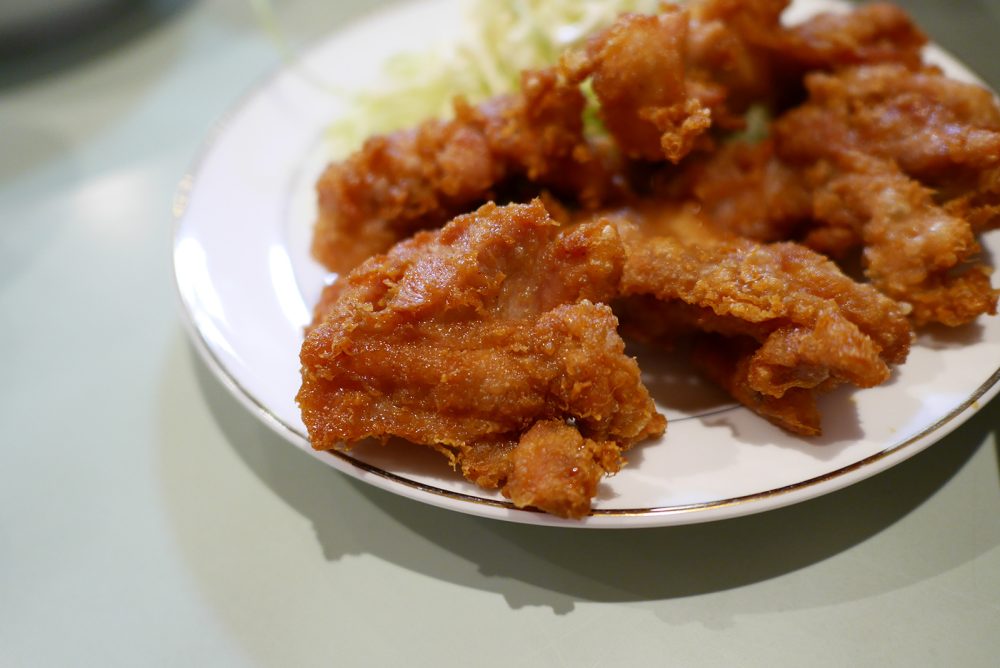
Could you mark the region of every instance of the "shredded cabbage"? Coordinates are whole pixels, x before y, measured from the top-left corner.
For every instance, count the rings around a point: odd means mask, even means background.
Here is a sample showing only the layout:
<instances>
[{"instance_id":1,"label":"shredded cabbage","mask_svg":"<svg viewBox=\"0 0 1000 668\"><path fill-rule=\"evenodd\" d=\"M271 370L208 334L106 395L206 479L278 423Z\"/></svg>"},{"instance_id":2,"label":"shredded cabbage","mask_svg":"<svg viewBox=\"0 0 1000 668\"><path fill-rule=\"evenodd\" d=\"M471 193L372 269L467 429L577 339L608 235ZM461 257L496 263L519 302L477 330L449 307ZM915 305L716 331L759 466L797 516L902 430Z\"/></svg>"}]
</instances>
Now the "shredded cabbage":
<instances>
[{"instance_id":1,"label":"shredded cabbage","mask_svg":"<svg viewBox=\"0 0 1000 668\"><path fill-rule=\"evenodd\" d=\"M349 97L348 113L331 124L329 135L335 154L342 155L359 147L366 137L414 125L427 118L447 118L451 113L451 100L459 94L473 103L517 89L521 70L543 67L554 63L564 49L579 43L596 30L611 23L622 12L652 13L657 11L661 0L474 0L468 7L465 27L458 42L438 46L424 53L401 54L386 62L383 84L379 89L353 92ZM592 112L586 118L589 129L597 131L598 121Z\"/></svg>"}]
</instances>

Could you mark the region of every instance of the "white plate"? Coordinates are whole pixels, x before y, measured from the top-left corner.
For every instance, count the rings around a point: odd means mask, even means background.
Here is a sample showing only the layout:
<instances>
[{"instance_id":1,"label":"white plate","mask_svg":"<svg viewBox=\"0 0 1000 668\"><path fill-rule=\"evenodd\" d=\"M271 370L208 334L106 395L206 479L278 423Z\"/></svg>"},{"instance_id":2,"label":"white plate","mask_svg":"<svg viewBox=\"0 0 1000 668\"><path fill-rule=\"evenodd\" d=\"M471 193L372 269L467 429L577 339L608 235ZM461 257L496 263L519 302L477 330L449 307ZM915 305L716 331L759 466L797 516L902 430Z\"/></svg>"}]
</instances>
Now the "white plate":
<instances>
[{"instance_id":1,"label":"white plate","mask_svg":"<svg viewBox=\"0 0 1000 668\"><path fill-rule=\"evenodd\" d=\"M821 399L825 436L814 440L796 439L742 408L721 403L718 395L649 354L641 360L653 393L670 422L663 440L634 448L627 468L604 483L590 518L571 522L536 512L515 509L499 495L480 490L452 472L439 457L424 448L358 447L349 454L312 452L294 400L300 382L298 356L304 324L324 282L324 272L307 254L314 211L313 183L326 160L324 131L343 108L343 101L315 82L316 72L340 88L357 88L377 78L382 61L394 52L425 49L427 38L458 29L454 0L435 0L393 7L340 31L267 80L244 99L218 129L193 172L183 180L175 203L176 229L174 256L177 286L193 337L209 366L247 407L288 440L345 473L398 494L452 510L518 522L581 527L644 527L707 521L757 512L805 500L843 487L897 464L944 436L988 401L1000 388L1000 318L982 318L979 324L944 337L922 336L907 362L887 385L865 391L839 390ZM956 76L971 78L971 74L942 52L931 48L931 56ZM994 233L985 244L994 257L1000 257L1000 237ZM796 12L807 13L822 5L814 0L797 3Z\"/></svg>"}]
</instances>

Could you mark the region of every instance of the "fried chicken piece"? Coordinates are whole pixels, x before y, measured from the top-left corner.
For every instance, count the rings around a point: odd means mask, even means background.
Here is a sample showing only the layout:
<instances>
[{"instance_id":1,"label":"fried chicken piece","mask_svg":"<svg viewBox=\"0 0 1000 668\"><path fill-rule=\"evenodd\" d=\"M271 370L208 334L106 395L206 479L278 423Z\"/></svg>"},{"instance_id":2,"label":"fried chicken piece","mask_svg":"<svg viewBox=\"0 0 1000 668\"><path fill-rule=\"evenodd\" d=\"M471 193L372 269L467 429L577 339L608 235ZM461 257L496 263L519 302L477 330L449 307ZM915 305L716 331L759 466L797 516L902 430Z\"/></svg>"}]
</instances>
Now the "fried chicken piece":
<instances>
[{"instance_id":1,"label":"fried chicken piece","mask_svg":"<svg viewBox=\"0 0 1000 668\"><path fill-rule=\"evenodd\" d=\"M582 517L589 513L592 499L596 494L600 480L609 473L617 472L623 463L620 447L613 441L596 441L582 437L576 427L559 420L538 421L527 431L510 454L510 474L502 492L518 507L538 507L561 517Z\"/></svg>"},{"instance_id":2,"label":"fried chicken piece","mask_svg":"<svg viewBox=\"0 0 1000 668\"><path fill-rule=\"evenodd\" d=\"M521 505L527 503L558 514L577 517L589 510L596 467L609 473L618 469L618 454L639 440L662 433L665 424L641 382L636 361L626 356L613 313L605 304L616 292L625 255L615 227L599 222L560 229L538 201L525 205L485 206L474 213L458 217L436 232L422 232L383 255L371 258L348 275L322 319L308 334L301 353L303 383L297 399L314 448L325 450L371 437L397 436L438 449L474 483L499 488ZM527 466L559 471L566 461L583 462L588 452L592 460L577 474L567 470L562 483L539 487ZM557 430L550 422L573 426Z\"/></svg>"},{"instance_id":3,"label":"fried chicken piece","mask_svg":"<svg viewBox=\"0 0 1000 668\"><path fill-rule=\"evenodd\" d=\"M811 70L835 70L850 65L886 62L897 62L909 67L918 67L926 38L902 9L887 3L875 3L856 8L848 13L822 13L791 27L782 24L781 20L790 0L697 0L686 4L690 17L687 64L690 77L702 81L711 81L722 90L726 103L712 105L713 121L721 115L731 117L741 114L754 104L762 104L777 112L799 101L802 75Z\"/></svg>"},{"instance_id":4,"label":"fried chicken piece","mask_svg":"<svg viewBox=\"0 0 1000 668\"><path fill-rule=\"evenodd\" d=\"M621 158L677 163L699 145L712 146L706 131L713 125L725 130L742 127L742 114L751 103L770 100L793 79L781 74L790 59L818 67L896 59L909 66L923 37L899 10L880 5L859 9L847 17L818 18L792 29L782 27L778 19L786 4L783 0L702 0L687 10L669 7L655 16L628 14L590 40L586 48L566 53L559 67L523 73L521 91L472 107L458 100L452 121L431 120L413 129L370 139L359 152L328 167L317 184L319 210L312 253L332 271L344 272L416 231L436 227L460 213L526 184L529 198L545 188L592 209L609 204L627 191ZM590 77L600 105L600 114L617 146L584 136L582 114L586 101L577 84ZM992 210L987 205L974 204L981 215Z\"/></svg>"},{"instance_id":5,"label":"fried chicken piece","mask_svg":"<svg viewBox=\"0 0 1000 668\"><path fill-rule=\"evenodd\" d=\"M895 161L903 172L928 184L953 190L966 181L972 187L978 186L979 174L1000 166L1000 107L990 92L979 86L950 79L936 69L913 70L897 64L883 64L845 69L834 74L812 73L804 79L810 95L806 103L782 116L774 126L779 155L787 161L796 164L856 151Z\"/></svg>"},{"instance_id":6,"label":"fried chicken piece","mask_svg":"<svg viewBox=\"0 0 1000 668\"><path fill-rule=\"evenodd\" d=\"M783 31L760 34L759 42L767 46L772 52L772 57L787 65L794 62L801 71L812 70L832 70L853 65L884 63L897 63L910 68L918 68L922 61L922 49L928 38L915 24L905 10L891 3L875 2L854 8L846 13L824 12Z\"/></svg>"},{"instance_id":7,"label":"fried chicken piece","mask_svg":"<svg viewBox=\"0 0 1000 668\"><path fill-rule=\"evenodd\" d=\"M763 105L777 113L806 94L801 80L808 70L818 70L807 80L838 79L823 72L863 63L890 63L869 70L889 73L920 68L921 48L927 40L902 9L882 2L861 7L847 14L822 14L788 28L779 21L788 4L788 0L701 0L687 4L691 16L686 67L689 78L712 81L724 89L726 114L742 114L752 105ZM709 219L722 229L767 242L790 238L811 216L811 186L801 178L801 165L789 165L777 155L772 139L759 142L729 141L710 153L695 154L684 163L680 171L668 169L656 177L661 195L699 201ZM955 208L975 209L981 218L989 216L995 200L955 201ZM804 140L828 145L830 137L816 129Z\"/></svg>"},{"instance_id":8,"label":"fried chicken piece","mask_svg":"<svg viewBox=\"0 0 1000 668\"><path fill-rule=\"evenodd\" d=\"M834 256L843 255L856 246L862 246L866 274L883 293L911 305L913 322L919 326L934 321L954 327L972 321L982 313L996 313L997 293L991 286L988 267L975 259L979 249L971 222L955 214L976 213L980 229L993 225L992 177L1000 163L1000 108L987 90L948 79L936 70L913 71L898 65L885 64L847 69L834 75L812 74L805 80L811 96L805 104L785 114L774 123L776 154L788 165L802 169L813 191L812 225L804 239L808 245ZM948 208L935 201L935 192L921 184L929 184L958 196Z\"/></svg>"},{"instance_id":9,"label":"fried chicken piece","mask_svg":"<svg viewBox=\"0 0 1000 668\"><path fill-rule=\"evenodd\" d=\"M696 0L685 5L690 15L689 32L686 55L687 67L691 77L704 81L710 81L720 87L725 96L725 115L741 115L751 104L773 100L781 83L775 79L774 63L770 53L761 46L773 40L775 34L783 34L786 30L780 23L781 14L789 4L788 0ZM719 116L719 106L713 106L713 117Z\"/></svg>"},{"instance_id":10,"label":"fried chicken piece","mask_svg":"<svg viewBox=\"0 0 1000 668\"><path fill-rule=\"evenodd\" d=\"M776 326L793 325L815 327L823 315L841 316L872 340L880 358L889 363L900 363L905 359L909 346L911 331L901 306L866 284L858 283L842 273L829 259L796 243L788 242L761 244L744 238L719 236L712 242L702 238L693 243L677 237L662 236L650 237L628 230L622 230L628 252L619 292L624 295L649 294L661 300L673 300L708 308L717 316L729 316L754 326L763 324L772 334Z\"/></svg>"},{"instance_id":11,"label":"fried chicken piece","mask_svg":"<svg viewBox=\"0 0 1000 668\"><path fill-rule=\"evenodd\" d=\"M625 156L639 160L678 163L695 148L713 148L715 144L706 133L712 127L724 130L743 129L743 115L751 104L774 97L776 86L772 55L754 41L766 41L760 34L786 32L778 20L788 0L701 0L680 6L667 5L659 15L626 14L607 29L592 37L584 49L571 50L562 56L561 66L569 81L581 82L590 76L600 106L599 115Z\"/></svg>"},{"instance_id":12,"label":"fried chicken piece","mask_svg":"<svg viewBox=\"0 0 1000 668\"><path fill-rule=\"evenodd\" d=\"M996 310L997 295L989 280L989 268L975 257L979 251L974 232L996 226L1000 203L1000 108L986 90L947 79L937 71L914 71L900 65L884 64L808 75L809 101L779 117L772 125L772 137L757 144L735 143L690 163L670 184L668 192L700 202L706 218L719 228L764 241L798 236L809 247L835 258L844 258L860 247L867 277L884 293L911 306L913 322L919 326L935 321L955 327ZM942 190L952 198L942 206ZM920 181L935 185L936 191L923 186Z\"/></svg>"},{"instance_id":13,"label":"fried chicken piece","mask_svg":"<svg viewBox=\"0 0 1000 668\"><path fill-rule=\"evenodd\" d=\"M978 175L975 184L966 183L959 194L946 198L943 207L948 213L966 220L972 228L974 233L980 233L1000 227L1000 166L981 171ZM941 195L937 194L936 199L942 199Z\"/></svg>"},{"instance_id":14,"label":"fried chicken piece","mask_svg":"<svg viewBox=\"0 0 1000 668\"><path fill-rule=\"evenodd\" d=\"M586 48L566 53L560 64L569 81L578 83L590 77L594 92L600 104L600 117L624 154L629 158L656 161L668 160L676 164L692 150L695 140L711 126L711 114L698 98L685 76L685 59L688 28L688 13L671 5L658 15L624 14L612 25L589 40Z\"/></svg>"},{"instance_id":15,"label":"fried chicken piece","mask_svg":"<svg viewBox=\"0 0 1000 668\"><path fill-rule=\"evenodd\" d=\"M582 113L586 101L579 88L562 80L553 69L523 73L520 93L496 98L475 108L457 99L453 121L430 120L413 129L368 139L362 149L341 162L330 163L317 183L319 214L313 237L313 255L330 270L343 273L417 231L436 227L492 198L511 181L522 180L593 207L605 202L617 188L615 158L608 148L584 139Z\"/></svg>"},{"instance_id":16,"label":"fried chicken piece","mask_svg":"<svg viewBox=\"0 0 1000 668\"><path fill-rule=\"evenodd\" d=\"M384 251L397 241L420 229L435 226L485 199L506 173L505 165L494 160L482 131L466 121L460 109L458 118L453 122L430 121L415 129L368 139L361 150L342 162L330 163L316 185L319 212L312 243L312 255L330 270L344 273L376 253Z\"/></svg>"},{"instance_id":17,"label":"fried chicken piece","mask_svg":"<svg viewBox=\"0 0 1000 668\"><path fill-rule=\"evenodd\" d=\"M767 242L800 234L802 243L831 257L843 258L859 247L866 277L883 293L908 305L913 323L919 327L932 322L960 326L983 314L996 314L997 292L991 285L990 268L978 258L979 248L974 232L995 226L1000 207L972 196L957 199L942 207L935 202L934 192L902 173L894 163L851 152L838 158L839 169L824 161L799 172L775 157L766 143L753 147L735 146L715 155L688 173L690 191L703 205L704 215L716 228Z\"/></svg>"},{"instance_id":18,"label":"fried chicken piece","mask_svg":"<svg viewBox=\"0 0 1000 668\"><path fill-rule=\"evenodd\" d=\"M765 242L794 238L799 227L808 222L812 215L812 193L800 172L776 157L773 140L767 138L755 143L733 141L709 154L694 156L662 186L662 195L678 201L689 201L698 203L701 216L719 230Z\"/></svg>"},{"instance_id":19,"label":"fried chicken piece","mask_svg":"<svg viewBox=\"0 0 1000 668\"><path fill-rule=\"evenodd\" d=\"M711 380L721 387L740 403L759 415L790 432L804 436L817 436L821 434L821 416L817 407L815 390L793 387L779 397L757 391L749 383L749 368L758 344L754 339L746 337L729 338L708 334L698 337L693 353L694 364Z\"/></svg>"},{"instance_id":20,"label":"fried chicken piece","mask_svg":"<svg viewBox=\"0 0 1000 668\"><path fill-rule=\"evenodd\" d=\"M927 40L903 10L889 4L872 4L845 15L822 14L789 29L780 22L789 0L697 0L682 7L668 6L656 16L627 14L590 40L585 48L565 53L561 65L569 80L579 82L590 76L604 123L626 156L636 159L677 163L697 145L711 146L704 133L712 126L732 130L743 126L742 114L754 103L780 108L797 94L801 77L810 69L836 69L850 64L897 62L913 68L920 64L920 49Z\"/></svg>"},{"instance_id":21,"label":"fried chicken piece","mask_svg":"<svg viewBox=\"0 0 1000 668\"><path fill-rule=\"evenodd\" d=\"M857 236L862 244L865 272L872 284L885 294L911 306L911 320L918 326L933 322L955 327L970 322L981 314L996 314L998 292L991 287L989 267L975 259L979 249L970 224L934 203L931 191L903 174L892 164L853 153L840 161L844 168L828 179L814 194L815 215L824 225L810 232L805 241L813 246L843 244L843 238Z\"/></svg>"},{"instance_id":22,"label":"fried chicken piece","mask_svg":"<svg viewBox=\"0 0 1000 668\"><path fill-rule=\"evenodd\" d=\"M596 209L621 193L624 181L617 147L629 156L679 160L711 122L707 113L687 92L683 69L683 50L687 24L684 12L672 11L659 16L627 15L595 40L567 79L567 67L524 72L519 93L492 98L476 108L457 100L453 121L432 120L412 129L369 139L360 151L328 166L317 184L319 214L313 237L313 254L326 268L343 273L419 230L432 228L498 195L505 188L525 182ZM580 81L591 75L607 122L620 147L584 137L583 114L586 100L579 88Z\"/></svg>"},{"instance_id":23,"label":"fried chicken piece","mask_svg":"<svg viewBox=\"0 0 1000 668\"><path fill-rule=\"evenodd\" d=\"M725 335L724 341L740 347L740 355L702 353L699 357L708 361L710 375L742 403L785 428L804 435L819 433L818 411L814 407L815 394L847 381L859 387L871 387L887 380L891 365L905 361L912 336L903 308L868 285L855 283L825 257L795 243L760 244L747 239L718 235L714 240L704 234L690 242L683 237L646 236L639 227L618 224L628 251L621 283L621 294L627 298L643 297L646 302L626 302L623 318L649 304L649 296L664 305L646 318L662 317L679 331L692 329Z\"/></svg>"}]
</instances>

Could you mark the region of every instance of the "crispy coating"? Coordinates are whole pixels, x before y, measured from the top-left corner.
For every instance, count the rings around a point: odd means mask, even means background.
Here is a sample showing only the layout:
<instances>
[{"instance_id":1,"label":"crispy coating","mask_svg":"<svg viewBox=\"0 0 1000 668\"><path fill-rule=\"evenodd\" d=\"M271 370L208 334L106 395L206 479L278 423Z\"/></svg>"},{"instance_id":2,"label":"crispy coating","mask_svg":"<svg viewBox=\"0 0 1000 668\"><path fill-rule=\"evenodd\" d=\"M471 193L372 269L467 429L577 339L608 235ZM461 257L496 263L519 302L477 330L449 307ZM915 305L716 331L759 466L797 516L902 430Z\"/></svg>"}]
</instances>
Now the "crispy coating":
<instances>
[{"instance_id":1,"label":"crispy coating","mask_svg":"<svg viewBox=\"0 0 1000 668\"><path fill-rule=\"evenodd\" d=\"M817 436L821 434L821 417L816 404L815 390L797 387L791 388L779 397L757 391L750 384L750 369L758 343L754 339L745 337L728 338L710 334L698 337L693 353L694 362L708 378L720 386L735 399L754 412L788 431L804 436Z\"/></svg>"},{"instance_id":2,"label":"crispy coating","mask_svg":"<svg viewBox=\"0 0 1000 668\"><path fill-rule=\"evenodd\" d=\"M598 467L616 460L607 449L624 450L637 441L662 432L665 424L641 383L637 363L625 355L615 317L605 304L616 291L625 255L615 227L597 222L560 230L538 201L527 205L485 206L474 213L459 217L437 232L422 232L383 255L371 258L350 274L320 323L309 332L301 352L303 383L298 399L314 448L325 449L371 437L396 436L443 451L474 483L506 489L513 462L544 464L545 452L564 459L566 448L576 448L582 438ZM593 475L569 476L563 485L543 489L527 484L523 470L513 500L576 516L589 509ZM570 422L579 433L562 432L572 445L553 447L551 430L540 440L526 436L537 422Z\"/></svg>"},{"instance_id":3,"label":"crispy coating","mask_svg":"<svg viewBox=\"0 0 1000 668\"><path fill-rule=\"evenodd\" d=\"M821 316L847 320L871 340L878 357L887 362L898 363L905 359L910 341L910 327L900 306L868 285L857 283L842 273L830 260L798 244L787 242L763 244L740 238L721 238L714 243L689 244L672 237L644 237L627 244L628 252L621 285L622 295L649 294L661 300L679 300L687 304L707 307L717 316L729 316L757 325L764 323L777 329L786 325L812 327L819 325ZM845 369L844 373L861 380L868 372Z\"/></svg>"},{"instance_id":4,"label":"crispy coating","mask_svg":"<svg viewBox=\"0 0 1000 668\"><path fill-rule=\"evenodd\" d=\"M820 161L798 171L775 156L770 140L753 145L736 143L697 163L693 163L674 187L682 189L702 205L702 213L718 229L766 242L797 236L806 245L834 258L845 258L860 247L865 276L883 293L908 305L913 323L918 326L936 322L955 327L971 321L980 315L996 313L997 295L991 284L990 269L979 256L975 233L996 226L999 209L989 194L961 196L942 206L935 201L934 192L901 172L894 162L872 158L857 152L840 154L834 162Z\"/></svg>"},{"instance_id":5,"label":"crispy coating","mask_svg":"<svg viewBox=\"0 0 1000 668\"><path fill-rule=\"evenodd\" d=\"M567 52L562 60L562 67L570 81L579 82L590 76L600 107L600 117L624 154L630 158L656 161L666 159L676 164L691 151L698 137L711 126L711 114L689 87L685 74L685 60L688 26L688 13L673 6L658 15L625 14L608 28L591 39L585 49Z\"/></svg>"},{"instance_id":6,"label":"crispy coating","mask_svg":"<svg viewBox=\"0 0 1000 668\"><path fill-rule=\"evenodd\" d=\"M709 128L731 129L743 126L741 115L750 104L764 102L774 106L776 95L790 89L789 63L797 62L796 78L804 66L831 68L850 63L895 60L910 66L923 37L900 11L882 4L860 9L846 17L820 17L790 30L779 23L785 0L703 0L684 10L672 6L655 16L628 14L593 38L585 48L565 54L559 67L523 73L520 91L472 107L457 99L452 121L430 120L415 128L369 139L360 151L328 166L317 185L319 211L313 243L313 255L331 271L344 272L419 230L438 227L456 215L512 191L516 198L546 189L591 208L607 205L627 192L624 158L677 163L699 145L710 149ZM578 84L589 76L600 105L600 114L616 145L584 137L582 115L586 102ZM982 218L997 202L971 203Z\"/></svg>"},{"instance_id":7,"label":"crispy coating","mask_svg":"<svg viewBox=\"0 0 1000 668\"><path fill-rule=\"evenodd\" d=\"M620 293L626 298L643 297L645 302L626 302L624 316L638 312L651 296L665 307L653 306L655 315L680 331L694 329L724 336L725 345L744 340L739 356L703 353L699 357L708 361L709 375L747 406L792 431L806 435L818 433L820 428L813 395L847 381L862 388L880 384L888 378L891 365L905 361L912 336L903 308L868 285L855 283L826 258L795 243L762 244L737 237L699 235L693 242L683 237L649 236L619 223L628 250ZM790 392L795 417L781 418L780 400Z\"/></svg>"},{"instance_id":8,"label":"crispy coating","mask_svg":"<svg viewBox=\"0 0 1000 668\"><path fill-rule=\"evenodd\" d=\"M959 217L967 221L975 233L980 233L993 229L1000 228L1000 167L994 167L980 172L976 177L974 183L966 183L961 193L946 199L943 206L949 214Z\"/></svg>"},{"instance_id":9,"label":"crispy coating","mask_svg":"<svg viewBox=\"0 0 1000 668\"><path fill-rule=\"evenodd\" d=\"M524 72L520 92L472 107L457 99L453 121L430 120L415 128L368 139L362 149L342 161L329 164L316 185L319 213L313 236L313 255L330 270L343 273L419 230L436 227L494 197L514 180L542 186L589 206L600 204L616 190L614 156L599 144L588 142L583 136L582 111L586 101L578 87L562 80L554 69Z\"/></svg>"},{"instance_id":10,"label":"crispy coating","mask_svg":"<svg viewBox=\"0 0 1000 668\"><path fill-rule=\"evenodd\" d=\"M724 105L712 105L713 120L718 117L742 114L751 104L774 100L783 82L776 81L773 54L763 46L773 41L776 35L784 34L785 28L779 23L781 15L789 0L698 0L686 4L690 17L686 56L688 69L692 77L702 81L712 81L725 97Z\"/></svg>"},{"instance_id":11,"label":"crispy coating","mask_svg":"<svg viewBox=\"0 0 1000 668\"><path fill-rule=\"evenodd\" d=\"M586 101L578 87L566 81L556 67L522 73L520 93L491 100L469 111L483 127L492 153L505 164L513 175L550 190L555 194L589 208L596 207L615 197L622 186L617 181L621 167L616 156L606 142L592 141L584 136L583 113Z\"/></svg>"},{"instance_id":12,"label":"crispy coating","mask_svg":"<svg viewBox=\"0 0 1000 668\"><path fill-rule=\"evenodd\" d=\"M742 113L753 104L764 105L777 112L799 102L802 76L809 71L831 71L850 65L891 62L917 68L926 38L902 9L887 3L873 3L859 7L848 13L822 13L789 28L780 20L790 0L696 0L686 5L691 17L687 53L688 69L693 79L712 82L725 102L712 104L713 120L731 128L731 117Z\"/></svg>"},{"instance_id":13,"label":"crispy coating","mask_svg":"<svg viewBox=\"0 0 1000 668\"><path fill-rule=\"evenodd\" d=\"M456 99L454 120L430 120L415 128L370 139L358 153L328 167L317 185L320 211L312 248L318 260L341 275L324 290L301 352L303 384L297 398L314 448L325 449L396 437L436 449L477 486L497 488L518 507L533 507L567 518L587 515L601 479L620 470L626 449L666 428L617 332L667 345L692 339L695 364L741 403L790 432L813 437L822 431L816 396L844 382L867 388L884 382L907 357L914 327L935 323L957 326L996 311L998 297L974 235L1000 225L1000 106L986 89L951 80L921 61L926 38L902 9L881 2L787 26L781 20L789 0L696 0L651 16L626 14L548 69L523 73L520 91L473 106ZM608 137L585 136L583 83L589 79ZM759 106L774 118L763 141L735 138ZM825 256L847 263L859 256L868 283L857 283ZM536 197L530 204L494 205Z\"/></svg>"},{"instance_id":14,"label":"crispy coating","mask_svg":"<svg viewBox=\"0 0 1000 668\"><path fill-rule=\"evenodd\" d=\"M989 280L990 269L978 258L973 223L962 215L974 216L977 229L993 226L993 179L1000 161L1000 107L985 89L948 79L936 70L911 70L894 63L846 69L834 75L815 73L805 79L811 96L805 104L783 115L774 125L776 153L784 162L803 169L812 192L812 226L803 238L806 244L837 257L862 246L866 275L884 293L911 306L915 325L935 322L958 327L984 313L996 313L997 295ZM950 206L940 204L925 183L948 192L955 198Z\"/></svg>"},{"instance_id":15,"label":"crispy coating","mask_svg":"<svg viewBox=\"0 0 1000 668\"><path fill-rule=\"evenodd\" d=\"M793 62L802 70L833 70L852 65L883 63L896 63L913 68L919 67L922 59L921 50L928 39L902 8L887 2L875 2L858 7L847 13L828 12L819 14L789 29L761 35L761 41L773 50L773 56L787 64Z\"/></svg>"},{"instance_id":16,"label":"crispy coating","mask_svg":"<svg viewBox=\"0 0 1000 668\"><path fill-rule=\"evenodd\" d=\"M695 157L684 165L684 169L663 186L664 194L672 199L696 201L704 219L710 221L719 230L765 242L794 238L799 228L809 221L812 215L812 193L801 172L776 157L773 139L767 138L754 143L739 141L730 142L712 153Z\"/></svg>"},{"instance_id":17,"label":"crispy coating","mask_svg":"<svg viewBox=\"0 0 1000 668\"><path fill-rule=\"evenodd\" d=\"M872 156L895 161L903 172L928 184L957 187L962 180L978 178L978 173L1000 166L1000 109L991 93L982 87L950 79L935 69L912 70L899 64L879 64L845 69L833 74L814 72L804 79L810 96L806 103L784 115L773 127L782 159L796 164L840 154L847 151L862 151Z\"/></svg>"},{"instance_id":18,"label":"crispy coating","mask_svg":"<svg viewBox=\"0 0 1000 668\"><path fill-rule=\"evenodd\" d=\"M329 164L316 185L319 213L314 232L312 250L315 257L331 271L346 272L375 253L384 251L397 241L420 229L435 226L485 199L505 174L504 165L493 159L483 132L460 118L453 122L430 121L415 129L368 139L361 150L344 161Z\"/></svg>"},{"instance_id":19,"label":"crispy coating","mask_svg":"<svg viewBox=\"0 0 1000 668\"><path fill-rule=\"evenodd\" d=\"M609 473L617 472L622 465L621 448L613 441L596 441L582 437L576 427L559 420L538 421L523 436L510 455L509 477L502 492L519 507L536 507L561 517L582 517L589 513L592 499L596 494L600 480Z\"/></svg>"},{"instance_id":20,"label":"crispy coating","mask_svg":"<svg viewBox=\"0 0 1000 668\"><path fill-rule=\"evenodd\" d=\"M812 231L805 241L814 246L841 244L845 238L859 238L862 245L865 271L872 284L885 294L910 306L912 321L918 326L933 322L955 327L970 322L980 315L996 313L997 291L992 288L989 268L976 258L979 248L969 222L950 213L933 202L931 191L900 172L893 164L858 155L852 155L840 161L846 168L828 180L814 192L815 218L826 223Z\"/></svg>"},{"instance_id":21,"label":"crispy coating","mask_svg":"<svg viewBox=\"0 0 1000 668\"><path fill-rule=\"evenodd\" d=\"M974 233L997 226L1000 207L1000 108L987 90L948 79L935 70L913 69L900 64L877 64L806 76L810 99L774 120L771 137L756 144L737 142L691 162L670 183L667 192L699 202L706 218L721 229L764 241L797 238L810 247L835 258L847 258L860 248L866 276L881 292L908 305L914 324L941 323L955 327L996 311L997 294L991 285L988 266L979 257Z\"/></svg>"}]
</instances>

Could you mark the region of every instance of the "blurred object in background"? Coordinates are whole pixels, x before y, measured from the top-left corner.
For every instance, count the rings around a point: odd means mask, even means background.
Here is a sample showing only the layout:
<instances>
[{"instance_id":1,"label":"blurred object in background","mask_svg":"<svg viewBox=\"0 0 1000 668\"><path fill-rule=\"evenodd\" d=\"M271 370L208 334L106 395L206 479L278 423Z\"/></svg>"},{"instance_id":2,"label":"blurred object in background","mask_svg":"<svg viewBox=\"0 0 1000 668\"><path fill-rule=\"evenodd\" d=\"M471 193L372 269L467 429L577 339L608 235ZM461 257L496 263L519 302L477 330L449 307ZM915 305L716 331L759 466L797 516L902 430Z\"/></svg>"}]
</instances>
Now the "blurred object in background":
<instances>
[{"instance_id":1,"label":"blurred object in background","mask_svg":"<svg viewBox=\"0 0 1000 668\"><path fill-rule=\"evenodd\" d=\"M127 9L136 2L130 0L0 0L0 56L38 48L67 38L77 33L85 31Z\"/></svg>"},{"instance_id":2,"label":"blurred object in background","mask_svg":"<svg viewBox=\"0 0 1000 668\"><path fill-rule=\"evenodd\" d=\"M0 0L0 93L20 84L57 73L63 73L103 55L114 52L161 25L189 5L190 0Z\"/></svg>"}]
</instances>

